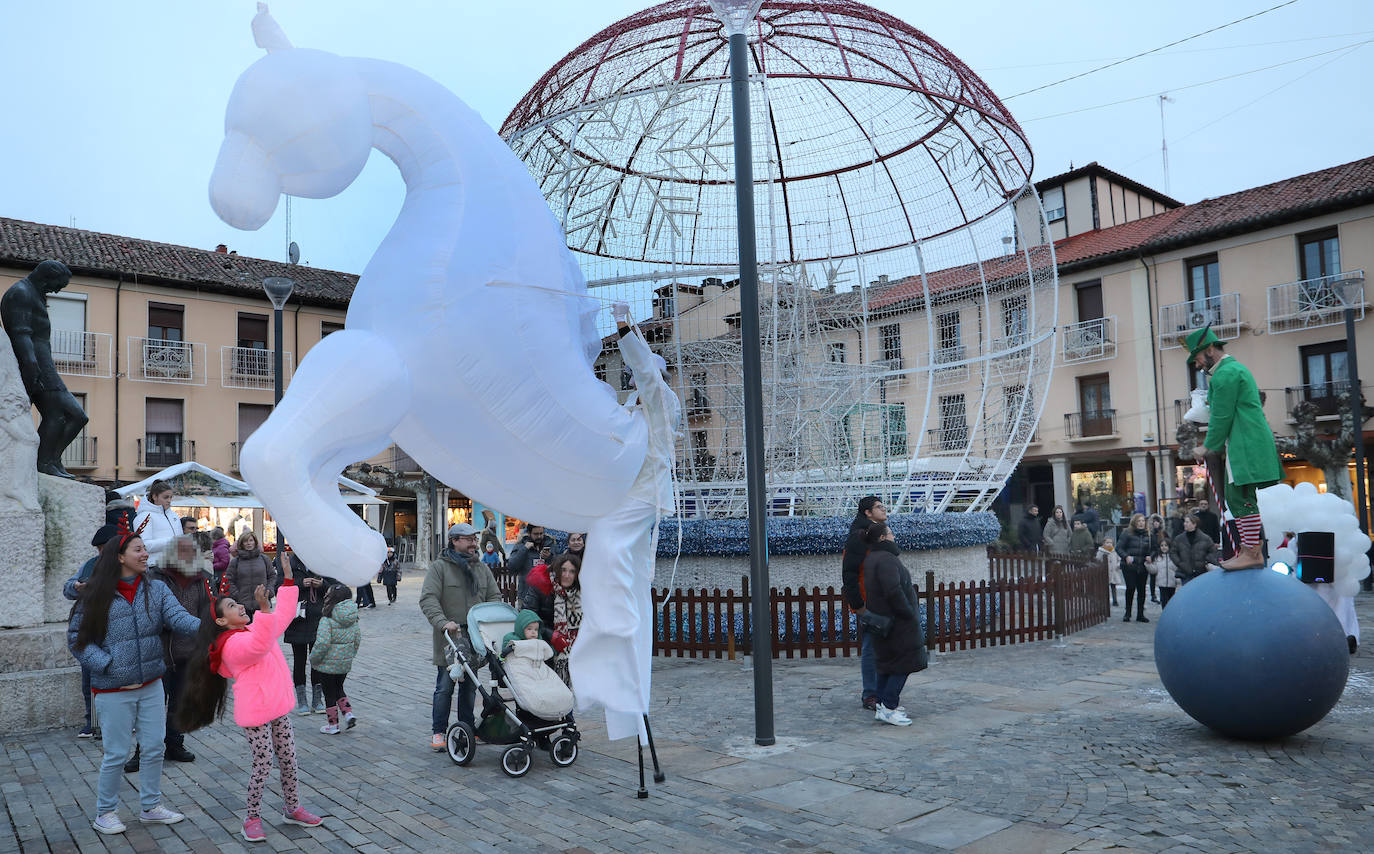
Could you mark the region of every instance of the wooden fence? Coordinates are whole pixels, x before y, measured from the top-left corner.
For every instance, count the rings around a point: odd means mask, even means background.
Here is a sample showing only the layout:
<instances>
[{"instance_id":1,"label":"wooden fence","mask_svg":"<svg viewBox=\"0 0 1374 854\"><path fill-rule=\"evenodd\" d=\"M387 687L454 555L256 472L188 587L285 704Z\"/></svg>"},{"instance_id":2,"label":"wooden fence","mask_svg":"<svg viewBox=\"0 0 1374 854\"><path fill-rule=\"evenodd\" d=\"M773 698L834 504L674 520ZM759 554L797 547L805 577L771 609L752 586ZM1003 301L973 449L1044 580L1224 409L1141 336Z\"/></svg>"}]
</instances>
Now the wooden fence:
<instances>
[{"instance_id":1,"label":"wooden fence","mask_svg":"<svg viewBox=\"0 0 1374 854\"><path fill-rule=\"evenodd\" d=\"M989 579L977 582L935 583L933 572L926 572L916 591L929 649L939 651L959 650L1051 639L1078 632L1104 621L1108 615L1109 588L1104 565L1065 555L998 553L989 550ZM700 589L653 590L655 655L697 658L732 658L752 652L751 594L748 577L742 577L740 590ZM850 657L859 655L857 620L835 588L770 589L773 657L790 658ZM514 603L518 581L514 576L498 572L497 580L507 601Z\"/></svg>"}]
</instances>

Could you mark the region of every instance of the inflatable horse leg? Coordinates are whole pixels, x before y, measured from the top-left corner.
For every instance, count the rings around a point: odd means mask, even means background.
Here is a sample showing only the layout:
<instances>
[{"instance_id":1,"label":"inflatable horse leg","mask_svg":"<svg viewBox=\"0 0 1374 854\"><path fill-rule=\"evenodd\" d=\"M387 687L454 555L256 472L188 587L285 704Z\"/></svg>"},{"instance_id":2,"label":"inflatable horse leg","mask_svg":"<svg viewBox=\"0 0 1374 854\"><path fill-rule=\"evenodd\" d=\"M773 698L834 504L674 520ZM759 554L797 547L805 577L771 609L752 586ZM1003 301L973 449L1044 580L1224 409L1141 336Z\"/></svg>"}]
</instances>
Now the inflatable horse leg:
<instances>
[{"instance_id":1,"label":"inflatable horse leg","mask_svg":"<svg viewBox=\"0 0 1374 854\"><path fill-rule=\"evenodd\" d=\"M345 505L336 481L344 466L377 454L390 443L389 435L410 408L410 381L402 358L385 339L369 331L344 329L323 339L308 355L292 379L290 390L268 420L245 442L241 456L241 471L296 549L311 555L316 569L353 586L366 580L386 558L386 542ZM354 568L365 567L369 570L360 575Z\"/></svg>"}]
</instances>

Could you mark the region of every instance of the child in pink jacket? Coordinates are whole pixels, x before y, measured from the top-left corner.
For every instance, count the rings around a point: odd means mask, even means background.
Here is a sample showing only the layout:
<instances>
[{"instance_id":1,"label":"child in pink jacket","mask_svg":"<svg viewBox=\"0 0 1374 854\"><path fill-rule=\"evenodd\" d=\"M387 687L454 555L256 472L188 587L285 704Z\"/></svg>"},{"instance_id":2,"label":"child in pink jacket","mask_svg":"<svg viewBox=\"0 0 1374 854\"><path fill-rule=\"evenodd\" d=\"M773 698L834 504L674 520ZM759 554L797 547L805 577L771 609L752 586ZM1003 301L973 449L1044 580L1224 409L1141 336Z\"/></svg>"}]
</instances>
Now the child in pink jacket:
<instances>
[{"instance_id":1,"label":"child in pink jacket","mask_svg":"<svg viewBox=\"0 0 1374 854\"><path fill-rule=\"evenodd\" d=\"M249 842L265 841L260 814L261 798L270 774L274 754L280 770L285 807L282 819L287 823L310 827L319 825L322 820L299 805L297 791L297 767L293 731L289 714L295 706L293 680L278 640L296 614L299 591L291 577L288 563L288 576L279 591L275 609L264 586L255 589L257 612L251 619L243 605L224 595L214 602L214 620L202 621L199 651L191 664L179 716L183 730L188 732L210 723L223 714L228 680L233 679L234 721L245 730L253 756L243 836Z\"/></svg>"}]
</instances>

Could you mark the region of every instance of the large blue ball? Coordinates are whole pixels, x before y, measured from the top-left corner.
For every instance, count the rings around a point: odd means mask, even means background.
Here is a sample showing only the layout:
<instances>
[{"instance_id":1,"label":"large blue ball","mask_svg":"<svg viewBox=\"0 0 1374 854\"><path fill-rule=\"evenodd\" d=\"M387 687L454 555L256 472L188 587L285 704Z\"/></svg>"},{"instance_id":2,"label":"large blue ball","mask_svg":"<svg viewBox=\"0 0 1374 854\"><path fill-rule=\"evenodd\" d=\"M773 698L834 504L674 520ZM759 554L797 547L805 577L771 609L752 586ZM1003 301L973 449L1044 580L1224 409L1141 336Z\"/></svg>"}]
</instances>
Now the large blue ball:
<instances>
[{"instance_id":1,"label":"large blue ball","mask_svg":"<svg viewBox=\"0 0 1374 854\"><path fill-rule=\"evenodd\" d=\"M1189 582L1167 603L1155 632L1155 662L1164 687L1187 714L1208 727L1231 737L1261 740L1293 735L1317 723L1333 708L1343 692L1349 672L1348 647L1340 624L1331 609L1317 594L1295 578L1266 569L1209 572Z\"/></svg>"}]
</instances>

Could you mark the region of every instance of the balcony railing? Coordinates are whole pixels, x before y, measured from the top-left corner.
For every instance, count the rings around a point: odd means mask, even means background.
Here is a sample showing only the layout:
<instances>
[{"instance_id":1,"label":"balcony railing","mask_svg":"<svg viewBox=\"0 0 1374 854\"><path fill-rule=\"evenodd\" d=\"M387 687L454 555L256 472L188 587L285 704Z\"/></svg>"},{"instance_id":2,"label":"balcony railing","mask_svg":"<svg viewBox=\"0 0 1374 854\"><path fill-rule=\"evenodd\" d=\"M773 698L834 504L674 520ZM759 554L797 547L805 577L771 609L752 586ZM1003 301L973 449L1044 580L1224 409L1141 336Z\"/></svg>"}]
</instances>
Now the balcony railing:
<instances>
[{"instance_id":1,"label":"balcony railing","mask_svg":"<svg viewBox=\"0 0 1374 854\"><path fill-rule=\"evenodd\" d=\"M688 393L686 410L688 418L708 417L711 413L711 403L709 397L698 388L694 388Z\"/></svg>"},{"instance_id":2,"label":"balcony railing","mask_svg":"<svg viewBox=\"0 0 1374 854\"><path fill-rule=\"evenodd\" d=\"M970 377L970 368L967 363L959 364L971 356L965 345L954 345L929 352L922 350L917 353L917 369L928 369L933 385L940 387L964 384Z\"/></svg>"},{"instance_id":3,"label":"balcony railing","mask_svg":"<svg viewBox=\"0 0 1374 854\"><path fill-rule=\"evenodd\" d=\"M274 351L264 349L226 346L221 348L221 385L225 388L250 389L274 389ZM290 375L292 362L292 354L286 350L283 354L283 386Z\"/></svg>"},{"instance_id":4,"label":"balcony railing","mask_svg":"<svg viewBox=\"0 0 1374 854\"><path fill-rule=\"evenodd\" d=\"M1245 324L1241 317L1240 293L1224 293L1217 296L1202 298L1161 306L1159 312L1159 345L1161 349L1180 348L1187 334L1210 325L1219 338L1226 340L1238 338Z\"/></svg>"},{"instance_id":5,"label":"balcony railing","mask_svg":"<svg viewBox=\"0 0 1374 854\"><path fill-rule=\"evenodd\" d=\"M1344 323L1343 311L1347 308L1354 308L1356 320L1363 320L1365 308L1365 278L1363 269L1271 287L1268 290L1268 325L1270 333L1281 333Z\"/></svg>"},{"instance_id":6,"label":"balcony railing","mask_svg":"<svg viewBox=\"0 0 1374 854\"><path fill-rule=\"evenodd\" d=\"M936 451L962 451L968 446L969 430L967 424L961 423L954 423L927 431Z\"/></svg>"},{"instance_id":7,"label":"balcony railing","mask_svg":"<svg viewBox=\"0 0 1374 854\"><path fill-rule=\"evenodd\" d=\"M61 459L63 467L69 469L87 469L97 467L97 437L89 436L84 431L62 452Z\"/></svg>"},{"instance_id":8,"label":"balcony railing","mask_svg":"<svg viewBox=\"0 0 1374 854\"><path fill-rule=\"evenodd\" d=\"M1298 403L1305 401L1311 402L1317 407L1318 417L1338 416L1342 414L1341 395L1350 391L1350 381L1342 379L1324 383L1310 384L1285 388L1285 408L1290 414Z\"/></svg>"},{"instance_id":9,"label":"balcony railing","mask_svg":"<svg viewBox=\"0 0 1374 854\"><path fill-rule=\"evenodd\" d=\"M146 338L130 337L128 341L130 378L139 381L200 385L206 384L205 356L205 344L198 343Z\"/></svg>"},{"instance_id":10,"label":"balcony railing","mask_svg":"<svg viewBox=\"0 0 1374 854\"><path fill-rule=\"evenodd\" d=\"M1115 339L1116 316L1109 316L1080 322L1063 327L1064 361L1068 363L1088 362L1113 358L1116 354L1117 347Z\"/></svg>"},{"instance_id":11,"label":"balcony railing","mask_svg":"<svg viewBox=\"0 0 1374 854\"><path fill-rule=\"evenodd\" d=\"M136 464L139 468L152 469L162 469L186 461L196 461L196 444L194 440L179 439L169 444L165 439L150 443L145 436L136 440L137 451Z\"/></svg>"},{"instance_id":12,"label":"balcony railing","mask_svg":"<svg viewBox=\"0 0 1374 854\"><path fill-rule=\"evenodd\" d=\"M108 378L113 377L113 336L108 333L100 333L75 330L55 329L51 333L51 347L53 359L58 372L66 375Z\"/></svg>"},{"instance_id":13,"label":"balcony railing","mask_svg":"<svg viewBox=\"0 0 1374 854\"><path fill-rule=\"evenodd\" d=\"M1116 432L1116 409L1102 409L1102 410L1064 414L1066 438L1073 439L1093 438L1098 437L1104 438L1114 436Z\"/></svg>"},{"instance_id":14,"label":"balcony railing","mask_svg":"<svg viewBox=\"0 0 1374 854\"><path fill-rule=\"evenodd\" d=\"M1006 421L1000 420L990 420L983 422L983 439L988 446L988 454L1000 453L1001 448L995 446L1017 444L1023 441L1031 445L1040 441L1034 418L1029 414L1019 420L1014 418Z\"/></svg>"}]
</instances>

